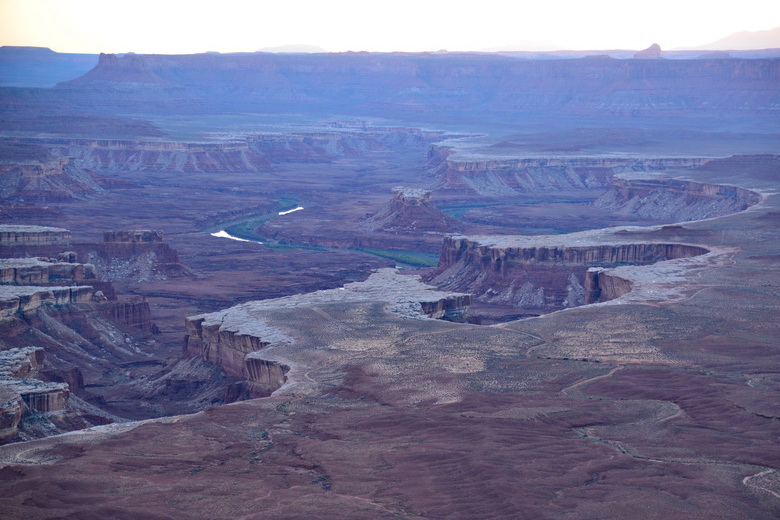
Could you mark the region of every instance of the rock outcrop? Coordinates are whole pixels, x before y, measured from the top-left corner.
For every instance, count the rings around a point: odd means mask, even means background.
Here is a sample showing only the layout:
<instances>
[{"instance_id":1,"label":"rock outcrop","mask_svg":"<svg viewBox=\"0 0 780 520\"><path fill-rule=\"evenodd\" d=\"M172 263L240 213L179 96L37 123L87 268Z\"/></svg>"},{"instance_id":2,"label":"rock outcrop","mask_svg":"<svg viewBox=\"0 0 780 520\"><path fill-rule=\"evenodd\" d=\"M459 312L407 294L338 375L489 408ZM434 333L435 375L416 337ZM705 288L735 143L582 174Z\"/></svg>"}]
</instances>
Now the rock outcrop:
<instances>
[{"instance_id":1,"label":"rock outcrop","mask_svg":"<svg viewBox=\"0 0 780 520\"><path fill-rule=\"evenodd\" d=\"M38 285L70 283L75 284L82 284L97 280L97 274L94 266L90 264L81 264L73 262L62 262L47 258L6 258L0 260L0 283L18 285Z\"/></svg>"},{"instance_id":2,"label":"rock outcrop","mask_svg":"<svg viewBox=\"0 0 780 520\"><path fill-rule=\"evenodd\" d=\"M137 243L148 243L163 242L163 235L162 231L154 230L124 230L122 231L108 231L104 232L104 242Z\"/></svg>"},{"instance_id":3,"label":"rock outcrop","mask_svg":"<svg viewBox=\"0 0 780 520\"><path fill-rule=\"evenodd\" d=\"M588 304L609 301L629 293L632 289L632 285L630 281L610 273L607 269L599 267L593 267L586 270L584 287L585 289L584 304Z\"/></svg>"},{"instance_id":4,"label":"rock outcrop","mask_svg":"<svg viewBox=\"0 0 780 520\"><path fill-rule=\"evenodd\" d=\"M144 300L135 300L131 301L108 302L100 307L101 314L120 324L132 327L147 333L155 333L159 332L158 328L151 322L151 311L148 303Z\"/></svg>"},{"instance_id":5,"label":"rock outcrop","mask_svg":"<svg viewBox=\"0 0 780 520\"><path fill-rule=\"evenodd\" d=\"M645 49L637 52L633 56L634 59L658 59L662 57L662 52L661 47L656 43L654 43Z\"/></svg>"},{"instance_id":6,"label":"rock outcrop","mask_svg":"<svg viewBox=\"0 0 780 520\"><path fill-rule=\"evenodd\" d=\"M64 306L81 303L89 303L93 302L94 289L90 286L47 287L23 286L0 286L0 321L10 319L19 313L27 313L38 309L45 305Z\"/></svg>"},{"instance_id":7,"label":"rock outcrop","mask_svg":"<svg viewBox=\"0 0 780 520\"><path fill-rule=\"evenodd\" d=\"M461 227L458 222L442 212L431 203L431 191L413 188L398 187L393 189L393 197L389 203L384 209L362 221L362 226L372 231L395 232L409 232L450 233L458 231Z\"/></svg>"},{"instance_id":8,"label":"rock outcrop","mask_svg":"<svg viewBox=\"0 0 780 520\"><path fill-rule=\"evenodd\" d=\"M10 225L4 224L0 226L0 246L5 247L36 246L46 246L50 245L63 246L69 246L71 238L71 234L67 229L41 226L17 225Z\"/></svg>"},{"instance_id":9,"label":"rock outcrop","mask_svg":"<svg viewBox=\"0 0 780 520\"><path fill-rule=\"evenodd\" d=\"M4 438L14 433L18 425L25 416L35 412L45 413L61 411L65 408L69 395L69 388L67 384L47 382L36 379L44 362L44 349L37 347L26 347L0 351L0 444Z\"/></svg>"},{"instance_id":10,"label":"rock outcrop","mask_svg":"<svg viewBox=\"0 0 780 520\"><path fill-rule=\"evenodd\" d=\"M87 260L96 267L101 281L145 281L166 279L170 277L190 276L190 272L179 260L177 252L167 243L163 241L163 232L155 230L128 230L126 231L109 231L104 233L104 242L95 244L74 244L73 249L77 252L79 257Z\"/></svg>"},{"instance_id":11,"label":"rock outcrop","mask_svg":"<svg viewBox=\"0 0 780 520\"><path fill-rule=\"evenodd\" d=\"M596 232L584 232L565 236L507 237L468 237L458 236L445 239L438 268L427 278L428 282L443 289L471 292L478 301L515 306L542 312L590 303L618 296L624 286L616 287L617 281L607 288L608 282L588 273L589 268L628 265L647 265L666 260L702 255L709 251L698 245L654 242L635 243L617 236Z\"/></svg>"}]
</instances>

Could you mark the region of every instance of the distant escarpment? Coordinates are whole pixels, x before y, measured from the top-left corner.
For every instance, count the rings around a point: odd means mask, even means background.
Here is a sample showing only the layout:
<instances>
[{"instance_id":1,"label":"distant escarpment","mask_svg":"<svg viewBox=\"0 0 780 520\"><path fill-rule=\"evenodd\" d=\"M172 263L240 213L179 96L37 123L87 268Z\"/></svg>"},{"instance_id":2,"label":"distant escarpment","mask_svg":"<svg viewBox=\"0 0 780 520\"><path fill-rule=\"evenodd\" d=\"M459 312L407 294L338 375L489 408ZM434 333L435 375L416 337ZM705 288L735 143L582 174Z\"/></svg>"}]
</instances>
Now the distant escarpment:
<instances>
[{"instance_id":1,"label":"distant escarpment","mask_svg":"<svg viewBox=\"0 0 780 520\"><path fill-rule=\"evenodd\" d=\"M494 304L509 305L542 312L586 304L619 296L620 290L605 289L607 282L588 272L589 268L628 265L647 265L662 261L707 254L707 249L698 245L653 242L635 243L613 236L602 237L594 233L579 233L568 236L524 237L453 237L445 239L438 268L426 278L428 282L443 289L471 292L478 301Z\"/></svg>"},{"instance_id":2,"label":"distant escarpment","mask_svg":"<svg viewBox=\"0 0 780 520\"><path fill-rule=\"evenodd\" d=\"M725 160L691 157L667 158L596 157L592 156L570 157L482 158L458 157L452 148L445 146L432 146L428 155L429 172L441 190L453 192L465 192L491 198L504 197L517 197L524 194L554 194L558 192L572 193L593 198L593 206L624 218L644 219L656 221L688 221L721 216L741 211L759 202L761 198L758 193L740 187L675 179L667 177L688 170L706 169L709 163L720 164Z\"/></svg>"},{"instance_id":3,"label":"distant escarpment","mask_svg":"<svg viewBox=\"0 0 780 520\"><path fill-rule=\"evenodd\" d=\"M616 211L618 214L634 216L639 218L687 221L726 215L744 210L760 201L760 195L754 192L740 187L702 183L690 181L669 179L645 179L629 180L616 178L609 190L594 201L594 206Z\"/></svg>"},{"instance_id":4,"label":"distant escarpment","mask_svg":"<svg viewBox=\"0 0 780 520\"><path fill-rule=\"evenodd\" d=\"M401 148L422 148L443 137L444 132L402 127L359 127L351 125L335 123L321 130L307 131L292 129L288 132L253 135L246 138L247 144L252 150L265 156L273 163L296 162L329 162L337 158Z\"/></svg>"},{"instance_id":5,"label":"distant escarpment","mask_svg":"<svg viewBox=\"0 0 780 520\"><path fill-rule=\"evenodd\" d=\"M398 187L393 189L393 195L387 206L377 213L366 218L361 223L361 227L373 231L396 232L429 232L438 233L457 232L461 226L457 221L442 212L431 203L431 191L412 188Z\"/></svg>"},{"instance_id":6,"label":"distant escarpment","mask_svg":"<svg viewBox=\"0 0 780 520\"><path fill-rule=\"evenodd\" d=\"M428 318L458 320L464 317L466 308L471 302L469 294L436 291L434 287L421 284L419 278L401 275L391 269L383 269L371 275L365 282L355 282L338 289L326 290L282 298L249 302L222 311L194 316L187 319L187 333L184 350L190 356L197 356L210 363L219 364L228 375L242 379L244 386L234 391L233 397L266 397L284 384L290 367L283 362L274 360L274 355L267 352L273 347L291 346L296 339L287 331L270 324L271 315L279 311L316 308L321 305L362 302L381 303L397 313L410 318Z\"/></svg>"},{"instance_id":7,"label":"distant escarpment","mask_svg":"<svg viewBox=\"0 0 780 520\"><path fill-rule=\"evenodd\" d=\"M288 110L299 112L400 115L413 113L416 117L433 119L466 113L485 114L511 119L519 113L582 114L666 116L670 114L693 116L702 108L712 112L753 112L770 110L776 101L776 87L780 72L780 60L768 59L625 60L611 59L526 60L491 54L402 54L352 53L305 55L255 54L243 55L101 55L96 67L79 78L59 84L54 99L114 112L143 111L187 112ZM109 92L111 103L99 102Z\"/></svg>"},{"instance_id":8,"label":"distant escarpment","mask_svg":"<svg viewBox=\"0 0 780 520\"><path fill-rule=\"evenodd\" d=\"M70 158L63 157L49 159L18 161L6 161L0 162L0 199L16 201L35 202L58 202L82 199L105 193L104 189L93 175L74 163Z\"/></svg>"},{"instance_id":9,"label":"distant escarpment","mask_svg":"<svg viewBox=\"0 0 780 520\"><path fill-rule=\"evenodd\" d=\"M70 158L77 166L101 172L165 171L176 172L234 172L267 170L272 166L266 156L251 149L245 140L235 140L216 143L198 143L167 141L96 140L78 139L50 140L46 143L52 156Z\"/></svg>"},{"instance_id":10,"label":"distant escarpment","mask_svg":"<svg viewBox=\"0 0 780 520\"><path fill-rule=\"evenodd\" d=\"M428 154L429 174L434 177L439 188L445 190L465 190L484 196L514 196L523 193L577 190L603 189L611 186L617 174L628 172L651 172L696 168L706 163L709 159L697 158L650 158L600 157L559 157L497 158L479 158L457 157L453 149L446 146L432 146Z\"/></svg>"},{"instance_id":11,"label":"distant escarpment","mask_svg":"<svg viewBox=\"0 0 780 520\"><path fill-rule=\"evenodd\" d=\"M295 162L329 162L339 158L406 147L422 148L441 138L445 133L414 128L339 126L330 126L315 130L301 130L293 128L285 132L230 136L217 141L193 142L165 140L22 138L7 142L6 146L37 149L46 159L15 161L0 164L0 172L5 180L0 184L0 193L33 200L66 200L70 198L80 198L99 193L116 181L93 173L149 171L170 172L254 172L271 170L276 163Z\"/></svg>"}]
</instances>

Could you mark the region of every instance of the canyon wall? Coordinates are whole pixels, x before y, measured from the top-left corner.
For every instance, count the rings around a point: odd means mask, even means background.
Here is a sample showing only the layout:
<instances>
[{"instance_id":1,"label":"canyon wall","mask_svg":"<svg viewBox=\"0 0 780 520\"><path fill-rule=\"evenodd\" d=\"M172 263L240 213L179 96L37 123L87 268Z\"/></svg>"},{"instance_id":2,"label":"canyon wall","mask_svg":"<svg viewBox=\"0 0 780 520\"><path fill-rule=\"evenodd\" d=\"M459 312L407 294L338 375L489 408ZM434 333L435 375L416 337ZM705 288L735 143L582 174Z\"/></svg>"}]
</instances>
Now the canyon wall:
<instances>
[{"instance_id":1,"label":"canyon wall","mask_svg":"<svg viewBox=\"0 0 780 520\"><path fill-rule=\"evenodd\" d=\"M709 251L697 245L666 243L628 243L606 239L603 244L596 240L586 241L556 237L497 237L494 243L487 237L449 237L444 240L439 266L426 280L442 289L469 292L479 301L546 311L590 303L600 297L618 293L618 289L610 288L595 295L597 288L587 273L589 268L625 265L646 265L661 261L700 255Z\"/></svg>"},{"instance_id":2,"label":"canyon wall","mask_svg":"<svg viewBox=\"0 0 780 520\"><path fill-rule=\"evenodd\" d=\"M124 325L132 327L147 333L154 333L158 332L157 327L151 322L151 311L148 302L144 301L122 301L120 302L108 302L100 307L100 313L115 322Z\"/></svg>"},{"instance_id":3,"label":"canyon wall","mask_svg":"<svg viewBox=\"0 0 780 520\"><path fill-rule=\"evenodd\" d=\"M0 247L41 246L53 245L62 246L66 246L70 244L71 234L67 229L40 226L10 225L0 225Z\"/></svg>"},{"instance_id":4,"label":"canyon wall","mask_svg":"<svg viewBox=\"0 0 780 520\"><path fill-rule=\"evenodd\" d=\"M258 336L241 334L226 330L221 330L221 324L208 323L206 318L195 317L187 319L184 351L186 355L199 357L209 363L219 365L227 375L241 380L240 384L227 393L224 399L229 402L245 398L267 397L286 382L289 367L281 363L262 359L258 352L271 344Z\"/></svg>"},{"instance_id":5,"label":"canyon wall","mask_svg":"<svg viewBox=\"0 0 780 520\"><path fill-rule=\"evenodd\" d=\"M295 112L399 115L414 114L419 118L451 117L463 113L484 114L511 120L519 113L641 115L650 117L693 116L702 109L715 114L725 111L758 112L770 109L776 101L776 87L780 72L780 59L621 60L617 59L577 59L527 60L492 54L374 53L291 55L259 53L243 55L119 56L102 54L96 67L79 78L59 84L52 99L80 106L96 106L105 111L146 111L185 112L290 110ZM112 105L98 102L105 92L111 92Z\"/></svg>"},{"instance_id":6,"label":"canyon wall","mask_svg":"<svg viewBox=\"0 0 780 520\"><path fill-rule=\"evenodd\" d=\"M595 207L611 210L623 215L629 215L646 219L662 219L678 221L696 220L721 216L742 211L759 202L761 198L759 194L740 187L696 182L692 181L671 179L627 179L615 178L611 188L592 203Z\"/></svg>"},{"instance_id":7,"label":"canyon wall","mask_svg":"<svg viewBox=\"0 0 780 520\"><path fill-rule=\"evenodd\" d=\"M82 284L97 280L97 274L94 266L90 264L81 264L73 262L59 262L46 258L11 258L7 259L0 259L0 284L27 285L62 284L67 283Z\"/></svg>"},{"instance_id":8,"label":"canyon wall","mask_svg":"<svg viewBox=\"0 0 780 520\"><path fill-rule=\"evenodd\" d=\"M450 146L432 146L428 154L428 172L434 179L440 189L453 190L468 190L484 196L513 196L521 193L610 188L617 174L625 172L650 171L664 171L672 169L692 169L704 164L709 160L701 158L634 158L612 157L538 157L505 159L495 158L458 158Z\"/></svg>"},{"instance_id":9,"label":"canyon wall","mask_svg":"<svg viewBox=\"0 0 780 520\"><path fill-rule=\"evenodd\" d=\"M26 347L0 351L0 444L4 438L14 433L21 420L26 416L35 412L46 413L64 410L69 396L69 388L67 384L47 382L36 379L44 363L45 357L44 349L39 347Z\"/></svg>"},{"instance_id":10,"label":"canyon wall","mask_svg":"<svg viewBox=\"0 0 780 520\"><path fill-rule=\"evenodd\" d=\"M584 304L603 302L618 298L621 296L630 292L632 288L631 282L623 278L610 274L605 268L589 268L585 274L585 281L584 285L585 291L584 300Z\"/></svg>"},{"instance_id":11,"label":"canyon wall","mask_svg":"<svg viewBox=\"0 0 780 520\"><path fill-rule=\"evenodd\" d=\"M227 138L218 142L190 142L146 140L35 138L18 138L8 142L18 147L39 147L49 159L21 163L13 161L0 165L0 195L43 201L68 200L103 193L102 183L109 186L117 180L95 176L89 172L123 172L146 171L176 172L254 172L271 170L276 162L329 162L339 158L402 147L423 147L440 138L444 133L410 128L397 128L369 127L357 129L340 127L321 131L302 131L294 128L284 133L256 134Z\"/></svg>"},{"instance_id":12,"label":"canyon wall","mask_svg":"<svg viewBox=\"0 0 780 520\"><path fill-rule=\"evenodd\" d=\"M0 286L0 321L14 318L17 313L28 313L36 310L46 305L64 306L82 303L92 303L95 290L90 286L50 287L18 286Z\"/></svg>"},{"instance_id":13,"label":"canyon wall","mask_svg":"<svg viewBox=\"0 0 780 520\"><path fill-rule=\"evenodd\" d=\"M84 199L105 193L105 191L91 174L68 157L60 157L49 160L40 160L29 162L12 162L0 163L0 199L24 201L29 202L59 202Z\"/></svg>"}]
</instances>

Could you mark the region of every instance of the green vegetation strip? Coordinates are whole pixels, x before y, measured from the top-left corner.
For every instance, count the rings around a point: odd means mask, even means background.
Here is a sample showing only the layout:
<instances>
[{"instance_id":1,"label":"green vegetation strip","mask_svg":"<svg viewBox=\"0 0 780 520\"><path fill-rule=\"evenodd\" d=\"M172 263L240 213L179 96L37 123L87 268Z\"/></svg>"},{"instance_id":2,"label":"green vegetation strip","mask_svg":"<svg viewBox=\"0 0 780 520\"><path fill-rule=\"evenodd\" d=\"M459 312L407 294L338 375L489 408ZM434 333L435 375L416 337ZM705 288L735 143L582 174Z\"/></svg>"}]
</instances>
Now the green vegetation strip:
<instances>
[{"instance_id":1,"label":"green vegetation strip","mask_svg":"<svg viewBox=\"0 0 780 520\"><path fill-rule=\"evenodd\" d=\"M437 253L433 253L410 250L384 249L360 248L359 251L376 256L393 260L399 263L417 267L432 267L438 265L440 255Z\"/></svg>"}]
</instances>

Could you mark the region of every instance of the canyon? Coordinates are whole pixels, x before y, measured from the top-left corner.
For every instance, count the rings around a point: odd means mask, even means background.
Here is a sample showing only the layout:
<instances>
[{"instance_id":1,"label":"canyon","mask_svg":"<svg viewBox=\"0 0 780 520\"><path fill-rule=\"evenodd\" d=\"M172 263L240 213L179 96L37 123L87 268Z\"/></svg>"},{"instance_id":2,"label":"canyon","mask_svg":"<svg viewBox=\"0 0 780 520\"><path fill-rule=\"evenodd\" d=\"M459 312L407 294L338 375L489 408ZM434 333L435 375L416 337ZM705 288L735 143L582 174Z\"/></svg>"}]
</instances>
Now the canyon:
<instances>
[{"instance_id":1,"label":"canyon","mask_svg":"<svg viewBox=\"0 0 780 520\"><path fill-rule=\"evenodd\" d=\"M780 287L777 282L780 163L776 108L779 62L771 53L746 59L682 57L652 49L633 60L634 51L598 57L442 53L238 54L92 56L93 69L61 76L81 61L64 55L47 78L19 72L0 88L0 444L0 511L9 518L410 518L575 518L768 519L780 515L778 378ZM58 54L5 49L0 57L19 55L56 62Z\"/></svg>"}]
</instances>

